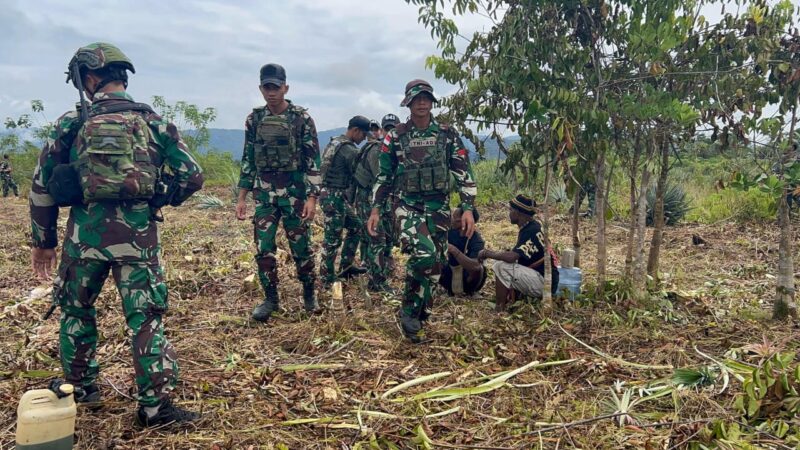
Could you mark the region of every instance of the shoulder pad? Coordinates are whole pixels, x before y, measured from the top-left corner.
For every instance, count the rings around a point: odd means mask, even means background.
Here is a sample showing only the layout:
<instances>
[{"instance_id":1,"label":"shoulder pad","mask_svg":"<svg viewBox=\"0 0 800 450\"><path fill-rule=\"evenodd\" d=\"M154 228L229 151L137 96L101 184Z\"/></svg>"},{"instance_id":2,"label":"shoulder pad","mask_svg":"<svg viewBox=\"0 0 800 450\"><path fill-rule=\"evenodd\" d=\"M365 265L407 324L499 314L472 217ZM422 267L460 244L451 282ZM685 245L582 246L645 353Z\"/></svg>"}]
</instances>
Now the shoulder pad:
<instances>
[{"instance_id":1,"label":"shoulder pad","mask_svg":"<svg viewBox=\"0 0 800 450\"><path fill-rule=\"evenodd\" d=\"M307 112L307 108L297 105L293 104L290 104L290 108L291 110L299 115L302 115Z\"/></svg>"}]
</instances>

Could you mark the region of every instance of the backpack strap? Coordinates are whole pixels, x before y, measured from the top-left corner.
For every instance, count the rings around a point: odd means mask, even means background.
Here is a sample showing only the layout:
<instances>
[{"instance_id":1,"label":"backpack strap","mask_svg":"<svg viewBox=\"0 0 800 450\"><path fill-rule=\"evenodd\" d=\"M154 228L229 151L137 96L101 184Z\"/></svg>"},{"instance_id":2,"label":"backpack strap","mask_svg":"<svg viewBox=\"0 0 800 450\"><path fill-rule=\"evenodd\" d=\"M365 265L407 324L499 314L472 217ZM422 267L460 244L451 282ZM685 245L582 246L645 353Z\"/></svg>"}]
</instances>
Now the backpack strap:
<instances>
[{"instance_id":1,"label":"backpack strap","mask_svg":"<svg viewBox=\"0 0 800 450\"><path fill-rule=\"evenodd\" d=\"M89 117L95 117L100 115L117 113L120 112L132 111L155 114L155 111L147 104L131 102L121 102L105 106L103 105L94 105L89 113Z\"/></svg>"}]
</instances>

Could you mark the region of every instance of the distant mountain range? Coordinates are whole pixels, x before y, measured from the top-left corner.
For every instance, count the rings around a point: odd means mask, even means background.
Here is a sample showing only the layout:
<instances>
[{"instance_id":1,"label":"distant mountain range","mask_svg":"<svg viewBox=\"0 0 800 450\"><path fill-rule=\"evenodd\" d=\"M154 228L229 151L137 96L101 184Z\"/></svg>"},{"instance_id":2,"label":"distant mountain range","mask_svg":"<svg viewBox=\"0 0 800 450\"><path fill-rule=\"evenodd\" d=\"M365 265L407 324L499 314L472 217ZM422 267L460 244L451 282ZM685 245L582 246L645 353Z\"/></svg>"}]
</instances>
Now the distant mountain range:
<instances>
[{"instance_id":1,"label":"distant mountain range","mask_svg":"<svg viewBox=\"0 0 800 450\"><path fill-rule=\"evenodd\" d=\"M210 128L210 137L209 148L225 152L230 152L235 159L241 159L243 150L244 136L244 130ZM332 138L342 134L347 130L344 128L329 129L331 130L318 131L318 140L322 149L328 144ZM496 159L500 153L498 144L492 139L487 139L484 144L486 148L485 158L490 159ZM470 152L472 159L476 159L475 149L471 142L464 140L465 144ZM505 143L507 146L520 140L518 136L512 136L505 139Z\"/></svg>"},{"instance_id":2,"label":"distant mountain range","mask_svg":"<svg viewBox=\"0 0 800 450\"><path fill-rule=\"evenodd\" d=\"M244 130L229 129L210 128L210 139L208 148L203 150L212 149L224 152L230 152L235 159L240 160L243 152ZM329 129L331 130L318 131L318 139L322 150L330 141L332 138L342 134L347 130L344 128ZM496 159L500 153L498 144L492 139L487 139L484 144L486 148L485 159ZM9 134L17 134L21 140L34 140L32 135L29 130L15 131L4 130L0 132L0 137ZM472 159L476 159L475 149L471 142L465 139L464 142L470 153ZM519 141L519 137L515 135L505 139L506 146ZM34 142L35 145L41 146L41 142Z\"/></svg>"}]
</instances>

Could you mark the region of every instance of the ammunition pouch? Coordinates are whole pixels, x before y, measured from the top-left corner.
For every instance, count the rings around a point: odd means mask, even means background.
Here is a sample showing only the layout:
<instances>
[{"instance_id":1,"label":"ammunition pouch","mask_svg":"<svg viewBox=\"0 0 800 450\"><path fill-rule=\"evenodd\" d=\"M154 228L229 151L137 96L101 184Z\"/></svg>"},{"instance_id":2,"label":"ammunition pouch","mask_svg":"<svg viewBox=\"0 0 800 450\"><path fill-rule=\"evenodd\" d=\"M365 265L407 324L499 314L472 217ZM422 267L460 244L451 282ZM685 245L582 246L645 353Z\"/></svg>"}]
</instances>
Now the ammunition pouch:
<instances>
[{"instance_id":1,"label":"ammunition pouch","mask_svg":"<svg viewBox=\"0 0 800 450\"><path fill-rule=\"evenodd\" d=\"M181 202L176 202L176 195L178 188L177 178L175 176L162 172L159 180L156 184L155 193L148 203L152 209L159 209L165 206L179 206Z\"/></svg>"},{"instance_id":2,"label":"ammunition pouch","mask_svg":"<svg viewBox=\"0 0 800 450\"><path fill-rule=\"evenodd\" d=\"M46 190L53 199L56 205L61 207L83 205L83 192L78 171L73 164L59 164L54 168L50 178L46 186Z\"/></svg>"}]
</instances>

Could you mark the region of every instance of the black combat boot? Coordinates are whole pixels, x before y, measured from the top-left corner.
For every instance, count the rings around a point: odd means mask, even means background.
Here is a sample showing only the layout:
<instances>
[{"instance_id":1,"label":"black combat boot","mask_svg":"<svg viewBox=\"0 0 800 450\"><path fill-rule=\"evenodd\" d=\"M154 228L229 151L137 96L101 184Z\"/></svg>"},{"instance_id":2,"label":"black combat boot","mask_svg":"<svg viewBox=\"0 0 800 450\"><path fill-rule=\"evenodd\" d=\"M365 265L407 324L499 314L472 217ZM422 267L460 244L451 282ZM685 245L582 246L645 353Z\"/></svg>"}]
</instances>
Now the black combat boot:
<instances>
[{"instance_id":1,"label":"black combat boot","mask_svg":"<svg viewBox=\"0 0 800 450\"><path fill-rule=\"evenodd\" d=\"M408 314L401 308L400 315L400 322L403 333L412 343L417 344L421 343L423 339L422 322L416 317Z\"/></svg>"},{"instance_id":2,"label":"black combat boot","mask_svg":"<svg viewBox=\"0 0 800 450\"><path fill-rule=\"evenodd\" d=\"M267 322L273 313L278 310L278 297L277 286L273 284L267 285L265 299L262 303L255 307L252 313L252 319L261 322Z\"/></svg>"},{"instance_id":3,"label":"black combat boot","mask_svg":"<svg viewBox=\"0 0 800 450\"><path fill-rule=\"evenodd\" d=\"M74 393L74 399L76 403L89 405L99 403L101 399L101 392L96 384L92 384L87 386L76 386Z\"/></svg>"},{"instance_id":4,"label":"black combat boot","mask_svg":"<svg viewBox=\"0 0 800 450\"><path fill-rule=\"evenodd\" d=\"M195 412L189 411L174 405L169 399L161 401L154 413L150 412L147 407L141 406L138 408L135 419L137 424L142 427L152 427L172 424L176 425L191 422L200 418L200 414Z\"/></svg>"},{"instance_id":5,"label":"black combat boot","mask_svg":"<svg viewBox=\"0 0 800 450\"><path fill-rule=\"evenodd\" d=\"M343 270L338 274L338 278L345 279L350 279L356 276L361 275L367 272L367 267L351 265Z\"/></svg>"},{"instance_id":6,"label":"black combat boot","mask_svg":"<svg viewBox=\"0 0 800 450\"><path fill-rule=\"evenodd\" d=\"M319 307L316 297L314 281L310 281L303 284L303 291L304 309L309 313L314 313L318 311Z\"/></svg>"}]
</instances>

